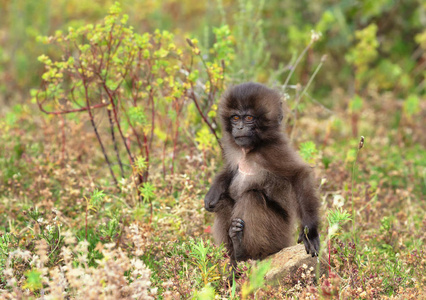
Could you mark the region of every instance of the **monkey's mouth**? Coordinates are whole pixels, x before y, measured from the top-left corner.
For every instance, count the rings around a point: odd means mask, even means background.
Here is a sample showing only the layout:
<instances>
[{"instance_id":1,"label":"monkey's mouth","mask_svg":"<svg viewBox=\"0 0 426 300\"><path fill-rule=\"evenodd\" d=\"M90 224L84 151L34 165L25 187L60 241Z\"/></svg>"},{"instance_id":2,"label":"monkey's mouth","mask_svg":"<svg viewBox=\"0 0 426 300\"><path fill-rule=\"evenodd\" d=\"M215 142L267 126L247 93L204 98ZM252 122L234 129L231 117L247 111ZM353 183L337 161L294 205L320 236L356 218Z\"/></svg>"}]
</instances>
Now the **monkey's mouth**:
<instances>
[{"instance_id":1,"label":"monkey's mouth","mask_svg":"<svg viewBox=\"0 0 426 300\"><path fill-rule=\"evenodd\" d=\"M238 146L243 147L247 147L251 146L253 142L252 140L252 136L246 135L242 136L235 136L234 139L235 142Z\"/></svg>"},{"instance_id":2,"label":"monkey's mouth","mask_svg":"<svg viewBox=\"0 0 426 300\"><path fill-rule=\"evenodd\" d=\"M238 144L245 144L251 142L251 136L236 136L235 138L234 136L234 141Z\"/></svg>"},{"instance_id":3,"label":"monkey's mouth","mask_svg":"<svg viewBox=\"0 0 426 300\"><path fill-rule=\"evenodd\" d=\"M237 136L233 138L237 139L246 138L250 138L250 136Z\"/></svg>"},{"instance_id":4,"label":"monkey's mouth","mask_svg":"<svg viewBox=\"0 0 426 300\"><path fill-rule=\"evenodd\" d=\"M251 135L242 135L238 136L234 136L234 139L249 138L251 138Z\"/></svg>"}]
</instances>

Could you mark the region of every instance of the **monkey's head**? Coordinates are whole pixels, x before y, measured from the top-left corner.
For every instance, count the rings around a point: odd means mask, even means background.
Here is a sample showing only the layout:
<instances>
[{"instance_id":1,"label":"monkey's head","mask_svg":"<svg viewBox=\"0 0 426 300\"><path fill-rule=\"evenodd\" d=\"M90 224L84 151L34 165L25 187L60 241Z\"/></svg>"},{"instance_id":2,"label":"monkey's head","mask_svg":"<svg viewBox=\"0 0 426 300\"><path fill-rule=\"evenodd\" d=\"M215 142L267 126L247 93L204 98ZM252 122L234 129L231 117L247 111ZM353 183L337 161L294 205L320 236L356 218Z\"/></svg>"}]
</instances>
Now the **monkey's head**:
<instances>
[{"instance_id":1,"label":"monkey's head","mask_svg":"<svg viewBox=\"0 0 426 300\"><path fill-rule=\"evenodd\" d=\"M252 149L262 143L262 145L269 142L273 142L281 136L280 124L283 118L283 112L280 94L276 91L261 84L248 82L230 88L223 96L220 103L220 116L224 132L224 136L229 135L228 138L234 141L237 146L247 149Z\"/></svg>"}]
</instances>

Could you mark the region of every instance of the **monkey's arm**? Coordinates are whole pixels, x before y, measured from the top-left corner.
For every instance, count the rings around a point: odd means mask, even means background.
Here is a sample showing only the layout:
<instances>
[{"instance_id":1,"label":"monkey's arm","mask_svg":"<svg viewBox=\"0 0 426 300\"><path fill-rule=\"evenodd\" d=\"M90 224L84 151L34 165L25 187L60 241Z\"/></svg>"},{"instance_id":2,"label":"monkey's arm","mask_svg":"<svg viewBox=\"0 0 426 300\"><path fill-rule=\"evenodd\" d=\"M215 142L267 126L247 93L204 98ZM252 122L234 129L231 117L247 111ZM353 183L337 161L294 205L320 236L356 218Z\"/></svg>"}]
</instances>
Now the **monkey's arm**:
<instances>
[{"instance_id":1,"label":"monkey's arm","mask_svg":"<svg viewBox=\"0 0 426 300\"><path fill-rule=\"evenodd\" d=\"M291 182L293 191L295 192L296 200L296 209L301 222L301 230L298 241L304 243L306 251L314 256L319 253L320 240L319 242L318 227L319 222L318 218L319 202L312 176L311 168L303 162L301 158L287 145L282 145L282 151L271 151L267 149L260 155L256 157L260 165L273 174Z\"/></svg>"},{"instance_id":2,"label":"monkey's arm","mask_svg":"<svg viewBox=\"0 0 426 300\"><path fill-rule=\"evenodd\" d=\"M216 176L211 186L204 199L205 209L210 212L213 212L222 195L228 192L229 186L231 182L234 175L234 172L228 168L225 168Z\"/></svg>"},{"instance_id":3,"label":"monkey's arm","mask_svg":"<svg viewBox=\"0 0 426 300\"><path fill-rule=\"evenodd\" d=\"M293 188L295 192L298 206L298 214L301 220L301 229L298 241L299 243L303 241L306 250L308 254L312 254L312 256L318 255L320 243L318 232L318 226L319 222L318 217L319 201L309 167L304 167L297 172L293 179Z\"/></svg>"}]
</instances>

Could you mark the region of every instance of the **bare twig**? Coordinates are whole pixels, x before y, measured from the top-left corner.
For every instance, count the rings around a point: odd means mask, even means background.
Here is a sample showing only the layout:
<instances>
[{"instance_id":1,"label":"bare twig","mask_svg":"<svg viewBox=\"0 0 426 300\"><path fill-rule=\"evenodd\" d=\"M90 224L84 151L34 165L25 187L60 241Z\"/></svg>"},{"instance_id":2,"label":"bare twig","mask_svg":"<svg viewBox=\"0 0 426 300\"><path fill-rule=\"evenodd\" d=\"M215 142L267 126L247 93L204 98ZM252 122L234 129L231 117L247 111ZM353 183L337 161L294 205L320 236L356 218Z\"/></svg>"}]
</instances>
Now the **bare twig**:
<instances>
[{"instance_id":1,"label":"bare twig","mask_svg":"<svg viewBox=\"0 0 426 300\"><path fill-rule=\"evenodd\" d=\"M352 211L352 229L354 233L355 227L355 219L356 215L355 211L354 202L353 192L354 186L355 168L360 150L363 148L365 139L364 140L364 136L361 136L360 139L357 150L355 160L353 164L352 171L351 193Z\"/></svg>"},{"instance_id":2,"label":"bare twig","mask_svg":"<svg viewBox=\"0 0 426 300\"><path fill-rule=\"evenodd\" d=\"M118 182L114 173L112 169L110 161L100 136L96 125L94 121L94 117L92 112L90 108L86 111L88 111L91 123L95 133L98 141L100 145L105 159L108 165L109 170L112 177L116 186L117 184L118 186ZM84 79L83 83L85 91L87 106L87 107L91 107L89 105L89 100L87 84Z\"/></svg>"},{"instance_id":3,"label":"bare twig","mask_svg":"<svg viewBox=\"0 0 426 300\"><path fill-rule=\"evenodd\" d=\"M114 145L114 149L116 153L118 163L119 163L121 173L121 177L124 178L124 172L122 162L119 154L118 145L115 137L114 128L114 124L112 119L111 112L108 108L107 110L109 123L110 123L110 127L111 137Z\"/></svg>"},{"instance_id":4,"label":"bare twig","mask_svg":"<svg viewBox=\"0 0 426 300\"><path fill-rule=\"evenodd\" d=\"M88 106L76 109L61 110L55 111L46 111L43 107L43 103L39 101L38 97L38 93L37 92L36 99L39 108L43 113L48 114L56 115L60 115L77 112L82 112L99 108L105 107L109 104L107 103L101 103L90 106L91 105Z\"/></svg>"},{"instance_id":5,"label":"bare twig","mask_svg":"<svg viewBox=\"0 0 426 300\"><path fill-rule=\"evenodd\" d=\"M291 67L290 73L289 73L283 86L283 90L285 91L290 80L294 72L300 61L306 53L311 46L312 46L313 42L312 39L309 43L298 57L296 60L295 64Z\"/></svg>"},{"instance_id":6,"label":"bare twig","mask_svg":"<svg viewBox=\"0 0 426 300\"><path fill-rule=\"evenodd\" d=\"M219 144L221 146L219 137L218 137L216 132L209 121L208 121L206 117L201 110L196 96L194 90L193 84L191 82L191 99L193 100L200 115L204 121L208 126L210 129L210 130L215 137Z\"/></svg>"},{"instance_id":7,"label":"bare twig","mask_svg":"<svg viewBox=\"0 0 426 300\"><path fill-rule=\"evenodd\" d=\"M82 79L85 93L85 97L87 110L88 111L91 123L94 130L97 138L102 150L105 159L107 163L112 177L116 186L118 185L118 182L114 173L109 159L102 141L100 136L96 125L94 121L94 117L91 109L90 108L90 104L88 91L88 87L87 80L85 74L85 70L84 66L80 63L80 67L82 71ZM79 70L75 67L77 71Z\"/></svg>"},{"instance_id":8,"label":"bare twig","mask_svg":"<svg viewBox=\"0 0 426 300\"><path fill-rule=\"evenodd\" d=\"M61 132L62 138L61 157L61 161L64 162L65 158L66 139L65 130L65 119L63 115L60 115L61 123Z\"/></svg>"},{"instance_id":9,"label":"bare twig","mask_svg":"<svg viewBox=\"0 0 426 300\"><path fill-rule=\"evenodd\" d=\"M310 78L308 82L302 92L297 96L296 101L295 107L294 118L293 128L292 128L290 140L293 140L293 137L296 126L297 118L297 108L300 102L300 101L305 94L308 89L319 71L321 68L324 62L325 62L326 56L323 56L320 62Z\"/></svg>"}]
</instances>

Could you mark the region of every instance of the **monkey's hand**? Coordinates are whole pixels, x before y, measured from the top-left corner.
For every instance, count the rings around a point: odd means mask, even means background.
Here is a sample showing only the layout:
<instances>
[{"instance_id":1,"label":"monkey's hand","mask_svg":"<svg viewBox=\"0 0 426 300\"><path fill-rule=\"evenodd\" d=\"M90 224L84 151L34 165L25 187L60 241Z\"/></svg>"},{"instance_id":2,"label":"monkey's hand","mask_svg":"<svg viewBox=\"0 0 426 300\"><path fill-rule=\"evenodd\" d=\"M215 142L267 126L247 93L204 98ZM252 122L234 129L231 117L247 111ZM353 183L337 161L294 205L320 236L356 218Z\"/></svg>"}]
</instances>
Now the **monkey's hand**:
<instances>
[{"instance_id":1,"label":"monkey's hand","mask_svg":"<svg viewBox=\"0 0 426 300\"><path fill-rule=\"evenodd\" d=\"M235 245L235 242L242 243L243 231L245 224L245 223L242 219L236 218L232 220L231 225L229 231L229 235L232 240L234 243Z\"/></svg>"},{"instance_id":2,"label":"monkey's hand","mask_svg":"<svg viewBox=\"0 0 426 300\"><path fill-rule=\"evenodd\" d=\"M320 243L318 232L316 228L310 228L306 225L301 231L299 235L298 242L299 243L303 242L305 246L305 249L307 253L312 255L312 257L317 256L318 256Z\"/></svg>"},{"instance_id":3,"label":"monkey's hand","mask_svg":"<svg viewBox=\"0 0 426 300\"><path fill-rule=\"evenodd\" d=\"M210 189L206 195L204 199L204 205L206 210L210 212L213 212L219 200L224 192L225 191L219 187L221 186L217 185L213 185Z\"/></svg>"},{"instance_id":4,"label":"monkey's hand","mask_svg":"<svg viewBox=\"0 0 426 300\"><path fill-rule=\"evenodd\" d=\"M212 184L204 199L204 205L206 210L210 212L214 212L215 208L222 196L228 192L229 185L232 180L233 173L226 169L217 175Z\"/></svg>"}]
</instances>

